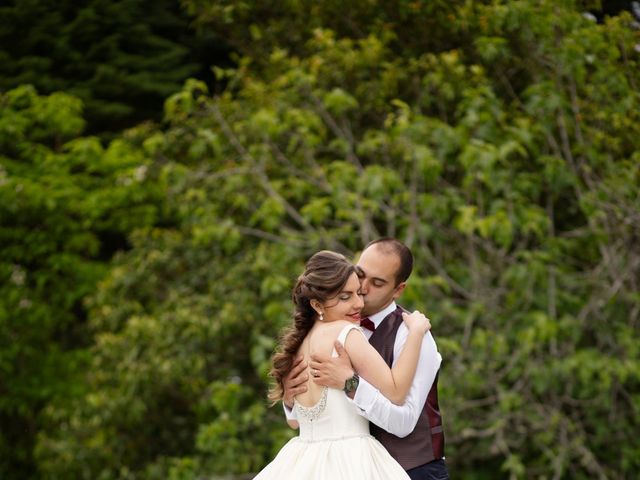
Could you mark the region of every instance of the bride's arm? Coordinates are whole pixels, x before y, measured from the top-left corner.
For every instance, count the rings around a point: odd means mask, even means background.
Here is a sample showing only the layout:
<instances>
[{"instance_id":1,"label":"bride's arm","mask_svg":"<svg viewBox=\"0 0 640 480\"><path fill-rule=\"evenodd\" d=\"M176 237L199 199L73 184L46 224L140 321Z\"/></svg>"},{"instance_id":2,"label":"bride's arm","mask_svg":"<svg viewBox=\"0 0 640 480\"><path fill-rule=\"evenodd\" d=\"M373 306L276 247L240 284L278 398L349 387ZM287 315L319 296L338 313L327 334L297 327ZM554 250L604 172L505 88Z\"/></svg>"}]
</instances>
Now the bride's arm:
<instances>
[{"instance_id":1,"label":"bride's arm","mask_svg":"<svg viewBox=\"0 0 640 480\"><path fill-rule=\"evenodd\" d=\"M363 335L359 333L353 334L353 330L348 334L344 345L353 366L357 373L375 387L393 403L399 405L403 404L414 377L420 352L421 344L425 333L430 327L428 319L418 311L410 315L402 313L409 331L406 342L400 356L391 370L377 351L369 343Z\"/></svg>"}]
</instances>

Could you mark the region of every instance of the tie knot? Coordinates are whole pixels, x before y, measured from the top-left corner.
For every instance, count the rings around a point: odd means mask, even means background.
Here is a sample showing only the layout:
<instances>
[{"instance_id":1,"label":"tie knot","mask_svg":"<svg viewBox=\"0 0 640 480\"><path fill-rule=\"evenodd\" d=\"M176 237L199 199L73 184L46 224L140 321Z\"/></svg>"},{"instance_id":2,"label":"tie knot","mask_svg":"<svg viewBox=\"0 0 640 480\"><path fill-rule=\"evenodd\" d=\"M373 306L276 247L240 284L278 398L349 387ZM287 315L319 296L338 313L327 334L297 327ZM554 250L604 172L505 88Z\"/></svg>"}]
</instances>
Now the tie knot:
<instances>
[{"instance_id":1,"label":"tie knot","mask_svg":"<svg viewBox=\"0 0 640 480\"><path fill-rule=\"evenodd\" d=\"M360 320L360 326L369 330L373 332L376 328L374 323L367 317L364 318Z\"/></svg>"}]
</instances>

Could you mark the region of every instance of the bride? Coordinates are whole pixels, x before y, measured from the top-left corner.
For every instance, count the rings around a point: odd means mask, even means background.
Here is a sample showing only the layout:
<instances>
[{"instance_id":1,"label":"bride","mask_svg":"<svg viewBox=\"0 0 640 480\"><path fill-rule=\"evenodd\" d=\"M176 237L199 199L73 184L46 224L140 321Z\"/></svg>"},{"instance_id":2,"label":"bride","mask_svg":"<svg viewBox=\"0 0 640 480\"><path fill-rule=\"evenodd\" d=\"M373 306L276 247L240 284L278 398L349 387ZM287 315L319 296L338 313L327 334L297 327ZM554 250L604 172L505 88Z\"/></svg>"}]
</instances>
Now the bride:
<instances>
[{"instance_id":1,"label":"bride","mask_svg":"<svg viewBox=\"0 0 640 480\"><path fill-rule=\"evenodd\" d=\"M360 283L354 267L343 255L329 251L320 251L309 259L293 290L293 300L295 307L293 323L284 333L277 353L273 356L271 374L276 381L269 394L269 399L275 403L283 397L283 379L289 371L296 356L303 355L308 362L313 353L335 353L333 346L336 339L344 346L357 373L373 385L393 403L402 404L410 388L416 369L422 338L431 325L422 313L402 314L409 331L409 336L400 357L391 370L369 342L358 325L363 302L360 292ZM258 474L254 480L277 480L290 479L316 480L365 479L370 480L409 479L408 475L375 438L370 435L368 421L356 412L356 408L343 391L320 386L309 380L307 392L295 397L294 407L298 421L290 420L289 424L301 431L283 447L273 461Z\"/></svg>"}]
</instances>

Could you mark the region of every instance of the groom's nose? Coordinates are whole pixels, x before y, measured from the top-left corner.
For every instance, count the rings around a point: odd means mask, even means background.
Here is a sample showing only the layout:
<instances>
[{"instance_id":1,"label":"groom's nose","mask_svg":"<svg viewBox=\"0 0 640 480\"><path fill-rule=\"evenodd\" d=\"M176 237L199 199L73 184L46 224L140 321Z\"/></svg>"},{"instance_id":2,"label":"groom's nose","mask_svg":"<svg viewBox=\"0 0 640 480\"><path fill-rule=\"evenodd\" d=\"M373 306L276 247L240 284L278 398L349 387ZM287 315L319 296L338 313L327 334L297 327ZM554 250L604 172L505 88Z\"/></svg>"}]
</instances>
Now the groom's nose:
<instances>
[{"instance_id":1,"label":"groom's nose","mask_svg":"<svg viewBox=\"0 0 640 480\"><path fill-rule=\"evenodd\" d=\"M368 293L369 283L367 279L366 278L362 278L364 279L361 279L361 285L360 289L362 294L365 295Z\"/></svg>"},{"instance_id":2,"label":"groom's nose","mask_svg":"<svg viewBox=\"0 0 640 480\"><path fill-rule=\"evenodd\" d=\"M356 301L356 305L358 309L362 309L364 305L363 295L356 295L355 297Z\"/></svg>"}]
</instances>

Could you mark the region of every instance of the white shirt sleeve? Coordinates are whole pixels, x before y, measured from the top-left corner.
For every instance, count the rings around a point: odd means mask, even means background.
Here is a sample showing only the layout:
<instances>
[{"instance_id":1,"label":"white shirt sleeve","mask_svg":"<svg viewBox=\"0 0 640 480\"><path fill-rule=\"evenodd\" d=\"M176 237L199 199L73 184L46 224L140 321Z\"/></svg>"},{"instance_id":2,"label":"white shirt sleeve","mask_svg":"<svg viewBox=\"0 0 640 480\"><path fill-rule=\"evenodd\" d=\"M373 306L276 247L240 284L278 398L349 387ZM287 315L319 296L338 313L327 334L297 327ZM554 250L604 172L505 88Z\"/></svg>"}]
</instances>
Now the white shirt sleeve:
<instances>
[{"instance_id":1,"label":"white shirt sleeve","mask_svg":"<svg viewBox=\"0 0 640 480\"><path fill-rule=\"evenodd\" d=\"M426 402L428 394L432 386L440 366L442 359L431 333L427 332L422 342L416 373L404 404L400 406L394 404L385 397L372 385L361 377L353 401L358 408L360 414L376 425L392 434L402 438L410 434L414 429ZM394 365L398 358L408 336L408 330L403 323L398 329L394 345Z\"/></svg>"},{"instance_id":2,"label":"white shirt sleeve","mask_svg":"<svg viewBox=\"0 0 640 480\"><path fill-rule=\"evenodd\" d=\"M290 409L282 402L283 407L285 415L287 420L296 420L297 422L297 417L295 409Z\"/></svg>"}]
</instances>

